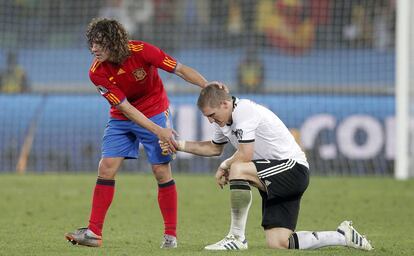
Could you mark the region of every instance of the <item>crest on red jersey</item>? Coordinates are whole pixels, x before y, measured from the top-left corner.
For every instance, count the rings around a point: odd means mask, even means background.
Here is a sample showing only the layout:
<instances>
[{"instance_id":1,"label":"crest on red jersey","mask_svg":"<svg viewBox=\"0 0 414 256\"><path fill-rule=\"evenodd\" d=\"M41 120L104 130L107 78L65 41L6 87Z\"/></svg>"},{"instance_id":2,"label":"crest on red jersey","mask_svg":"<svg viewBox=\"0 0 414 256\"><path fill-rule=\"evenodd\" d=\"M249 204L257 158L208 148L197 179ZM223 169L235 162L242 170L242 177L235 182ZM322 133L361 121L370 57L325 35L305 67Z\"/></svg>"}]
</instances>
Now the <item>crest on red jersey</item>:
<instances>
[{"instance_id":1,"label":"crest on red jersey","mask_svg":"<svg viewBox=\"0 0 414 256\"><path fill-rule=\"evenodd\" d=\"M135 76L136 81L140 81L144 79L146 76L147 75L144 69L142 68L140 68L133 71L134 78Z\"/></svg>"}]
</instances>

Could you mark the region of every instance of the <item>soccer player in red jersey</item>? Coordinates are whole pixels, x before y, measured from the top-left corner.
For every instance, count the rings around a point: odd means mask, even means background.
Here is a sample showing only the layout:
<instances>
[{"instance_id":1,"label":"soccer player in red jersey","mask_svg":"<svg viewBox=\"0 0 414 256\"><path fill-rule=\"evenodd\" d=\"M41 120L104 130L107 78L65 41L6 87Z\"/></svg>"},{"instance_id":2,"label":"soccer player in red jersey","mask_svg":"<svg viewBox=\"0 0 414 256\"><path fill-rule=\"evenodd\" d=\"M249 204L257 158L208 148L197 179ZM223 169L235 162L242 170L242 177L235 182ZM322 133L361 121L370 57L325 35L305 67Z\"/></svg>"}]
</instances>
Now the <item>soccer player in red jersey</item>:
<instances>
[{"instance_id":1,"label":"soccer player in red jersey","mask_svg":"<svg viewBox=\"0 0 414 256\"><path fill-rule=\"evenodd\" d=\"M155 46L142 41L133 41L128 39L128 34L121 24L115 20L101 19L92 19L87 29L86 35L90 49L95 58L89 71L90 78L99 92L111 104L110 117L104 133L102 145L102 157L99 163L97 180L93 195L91 213L88 227L65 234L66 239L74 244L98 247L102 245L102 231L106 213L111 204L114 194L115 176L124 159L138 158L139 152L139 144L143 145L147 156L158 184L158 202L164 221L164 238L161 248L175 248L177 244L176 234L177 216L177 195L175 183L171 171L170 162L173 156L163 153L157 141L169 143L172 149L175 147L173 138L174 132L171 128L169 117L169 103L167 95L157 69L160 68L168 72L176 74L188 82L203 88L207 83L206 79L195 70L179 62Z\"/></svg>"}]
</instances>

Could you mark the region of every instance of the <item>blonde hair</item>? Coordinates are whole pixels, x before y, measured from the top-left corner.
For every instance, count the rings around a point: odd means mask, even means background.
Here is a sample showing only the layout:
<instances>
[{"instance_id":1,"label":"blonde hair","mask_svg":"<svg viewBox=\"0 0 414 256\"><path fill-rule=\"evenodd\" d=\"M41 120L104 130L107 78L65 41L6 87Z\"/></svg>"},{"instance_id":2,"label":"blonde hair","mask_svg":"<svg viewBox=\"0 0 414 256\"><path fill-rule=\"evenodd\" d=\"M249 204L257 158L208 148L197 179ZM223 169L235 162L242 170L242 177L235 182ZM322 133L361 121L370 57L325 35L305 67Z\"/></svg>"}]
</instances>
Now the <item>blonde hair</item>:
<instances>
[{"instance_id":1,"label":"blonde hair","mask_svg":"<svg viewBox=\"0 0 414 256\"><path fill-rule=\"evenodd\" d=\"M232 99L231 95L226 91L224 87L220 86L221 85L217 82L212 82L208 84L207 85L207 86L201 90L197 103L198 108L201 109L207 106L213 108L218 107L222 101L228 100Z\"/></svg>"}]
</instances>

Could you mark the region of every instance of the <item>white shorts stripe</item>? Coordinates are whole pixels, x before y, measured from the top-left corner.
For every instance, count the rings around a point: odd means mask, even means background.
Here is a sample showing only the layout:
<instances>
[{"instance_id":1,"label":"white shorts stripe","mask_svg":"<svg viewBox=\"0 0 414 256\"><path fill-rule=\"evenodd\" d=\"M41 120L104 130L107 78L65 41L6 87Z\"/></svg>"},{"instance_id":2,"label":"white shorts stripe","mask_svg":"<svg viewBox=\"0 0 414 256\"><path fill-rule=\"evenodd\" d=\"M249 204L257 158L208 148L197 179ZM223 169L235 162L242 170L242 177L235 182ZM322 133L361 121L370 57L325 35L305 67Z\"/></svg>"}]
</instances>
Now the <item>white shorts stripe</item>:
<instances>
[{"instance_id":1,"label":"white shorts stripe","mask_svg":"<svg viewBox=\"0 0 414 256\"><path fill-rule=\"evenodd\" d=\"M291 169L296 165L296 161L292 160L293 161L288 161L284 167L279 165L273 169L266 172L267 173L263 173L260 175L264 178L267 177L283 172Z\"/></svg>"},{"instance_id":2,"label":"white shorts stripe","mask_svg":"<svg viewBox=\"0 0 414 256\"><path fill-rule=\"evenodd\" d=\"M275 166L272 166L268 168L262 170L257 173L264 173L268 171L273 170L276 168L283 168L287 165L289 165L293 162L297 162L296 161L292 159L287 159L289 160L285 162ZM270 161L269 162L270 164Z\"/></svg>"},{"instance_id":3,"label":"white shorts stripe","mask_svg":"<svg viewBox=\"0 0 414 256\"><path fill-rule=\"evenodd\" d=\"M292 168L296 163L296 161L291 159L288 160L288 161L279 165L270 167L266 169L262 170L258 172L258 177L260 178L264 178L280 173L288 170Z\"/></svg>"},{"instance_id":4,"label":"white shorts stripe","mask_svg":"<svg viewBox=\"0 0 414 256\"><path fill-rule=\"evenodd\" d=\"M262 175L270 171L275 170L281 169L287 167L285 166L290 166L292 162L296 162L295 160L289 159L289 160L285 162L275 166L272 166L268 168L264 169L260 171L257 171L259 172L257 173Z\"/></svg>"}]
</instances>

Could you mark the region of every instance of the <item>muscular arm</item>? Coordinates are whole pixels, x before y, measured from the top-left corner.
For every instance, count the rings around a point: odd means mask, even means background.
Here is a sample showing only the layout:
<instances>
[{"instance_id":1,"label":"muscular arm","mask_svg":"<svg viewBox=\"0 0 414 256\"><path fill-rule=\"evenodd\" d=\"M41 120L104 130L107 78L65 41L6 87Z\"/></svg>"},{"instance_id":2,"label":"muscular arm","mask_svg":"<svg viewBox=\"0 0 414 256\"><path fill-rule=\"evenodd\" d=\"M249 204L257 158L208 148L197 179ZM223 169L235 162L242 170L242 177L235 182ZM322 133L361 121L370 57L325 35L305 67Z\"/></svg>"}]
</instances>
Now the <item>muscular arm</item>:
<instances>
[{"instance_id":1,"label":"muscular arm","mask_svg":"<svg viewBox=\"0 0 414 256\"><path fill-rule=\"evenodd\" d=\"M229 158L223 161L218 168L215 175L216 181L218 185L219 185L222 189L224 185L228 184L229 180L230 172L231 172L230 168L233 163L240 162L249 162L252 160L254 151L254 143L241 143L243 144L239 144L239 146L235 153Z\"/></svg>"},{"instance_id":2,"label":"muscular arm","mask_svg":"<svg viewBox=\"0 0 414 256\"><path fill-rule=\"evenodd\" d=\"M220 166L220 168L225 169L229 169L233 163L238 162L249 162L252 160L254 151L254 143L241 143L240 142L239 147L235 153L230 157L224 161L223 162ZM228 167L226 168L223 167Z\"/></svg>"},{"instance_id":3,"label":"muscular arm","mask_svg":"<svg viewBox=\"0 0 414 256\"><path fill-rule=\"evenodd\" d=\"M116 108L122 112L128 119L132 121L155 134L162 141L166 141L170 143L171 143L172 134L172 130L171 129L163 128L154 123L138 110L134 107L125 99L123 102L116 106Z\"/></svg>"},{"instance_id":4,"label":"muscular arm","mask_svg":"<svg viewBox=\"0 0 414 256\"><path fill-rule=\"evenodd\" d=\"M190 153L201 156L218 156L222 154L225 145L221 145L215 144L210 141L185 141L185 145L184 148L179 148L179 151Z\"/></svg>"},{"instance_id":5,"label":"muscular arm","mask_svg":"<svg viewBox=\"0 0 414 256\"><path fill-rule=\"evenodd\" d=\"M203 88L207 85L207 80L197 71L190 67L180 63L177 63L176 69L175 70L175 74L177 75L188 82Z\"/></svg>"}]
</instances>

